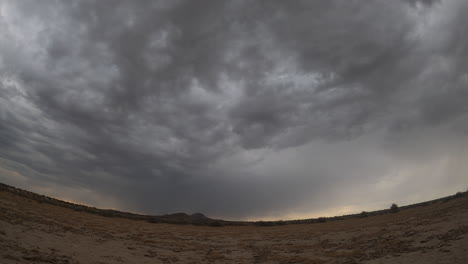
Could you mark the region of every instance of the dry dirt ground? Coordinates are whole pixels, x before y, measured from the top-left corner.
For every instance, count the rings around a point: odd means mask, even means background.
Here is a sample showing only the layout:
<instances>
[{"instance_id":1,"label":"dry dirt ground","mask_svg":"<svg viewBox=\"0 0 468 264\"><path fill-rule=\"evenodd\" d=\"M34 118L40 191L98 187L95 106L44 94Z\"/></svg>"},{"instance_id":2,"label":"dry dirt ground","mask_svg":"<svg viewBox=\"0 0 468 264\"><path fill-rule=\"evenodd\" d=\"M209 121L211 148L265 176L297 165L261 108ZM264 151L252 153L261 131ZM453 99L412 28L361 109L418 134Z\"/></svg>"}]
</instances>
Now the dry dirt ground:
<instances>
[{"instance_id":1,"label":"dry dirt ground","mask_svg":"<svg viewBox=\"0 0 468 264\"><path fill-rule=\"evenodd\" d=\"M19 263L89 263L93 264L116 263L464 263L468 263L468 196L428 206L404 210L399 213L316 224L309 224L266 227L247 226L239 227L212 227L184 225L157 224L128 219L104 217L38 202L12 193L0 191L0 264Z\"/></svg>"}]
</instances>

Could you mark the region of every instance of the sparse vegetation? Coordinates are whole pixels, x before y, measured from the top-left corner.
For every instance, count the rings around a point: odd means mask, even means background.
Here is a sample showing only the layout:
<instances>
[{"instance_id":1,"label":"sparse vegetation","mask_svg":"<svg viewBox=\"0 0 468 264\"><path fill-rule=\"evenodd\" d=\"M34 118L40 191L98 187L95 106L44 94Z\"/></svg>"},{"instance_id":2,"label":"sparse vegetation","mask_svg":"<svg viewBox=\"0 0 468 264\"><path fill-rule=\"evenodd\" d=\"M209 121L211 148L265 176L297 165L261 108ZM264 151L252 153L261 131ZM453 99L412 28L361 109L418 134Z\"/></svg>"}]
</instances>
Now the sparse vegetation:
<instances>
[{"instance_id":1,"label":"sparse vegetation","mask_svg":"<svg viewBox=\"0 0 468 264\"><path fill-rule=\"evenodd\" d=\"M368 217L369 215L366 211L362 211L359 215L359 217L364 218Z\"/></svg>"},{"instance_id":2,"label":"sparse vegetation","mask_svg":"<svg viewBox=\"0 0 468 264\"><path fill-rule=\"evenodd\" d=\"M209 226L214 227L223 227L224 225L222 221L213 221L209 223Z\"/></svg>"},{"instance_id":3,"label":"sparse vegetation","mask_svg":"<svg viewBox=\"0 0 468 264\"><path fill-rule=\"evenodd\" d=\"M323 223L327 222L327 219L324 217L319 217L317 221L319 223Z\"/></svg>"},{"instance_id":4,"label":"sparse vegetation","mask_svg":"<svg viewBox=\"0 0 468 264\"><path fill-rule=\"evenodd\" d=\"M280 226L286 225L286 222L282 220L278 221L275 223Z\"/></svg>"},{"instance_id":5,"label":"sparse vegetation","mask_svg":"<svg viewBox=\"0 0 468 264\"><path fill-rule=\"evenodd\" d=\"M275 224L275 222L273 221L256 221L255 224L256 226L265 227L274 226Z\"/></svg>"},{"instance_id":6,"label":"sparse vegetation","mask_svg":"<svg viewBox=\"0 0 468 264\"><path fill-rule=\"evenodd\" d=\"M158 218L152 217L150 217L146 220L150 223L160 223L160 220Z\"/></svg>"}]
</instances>

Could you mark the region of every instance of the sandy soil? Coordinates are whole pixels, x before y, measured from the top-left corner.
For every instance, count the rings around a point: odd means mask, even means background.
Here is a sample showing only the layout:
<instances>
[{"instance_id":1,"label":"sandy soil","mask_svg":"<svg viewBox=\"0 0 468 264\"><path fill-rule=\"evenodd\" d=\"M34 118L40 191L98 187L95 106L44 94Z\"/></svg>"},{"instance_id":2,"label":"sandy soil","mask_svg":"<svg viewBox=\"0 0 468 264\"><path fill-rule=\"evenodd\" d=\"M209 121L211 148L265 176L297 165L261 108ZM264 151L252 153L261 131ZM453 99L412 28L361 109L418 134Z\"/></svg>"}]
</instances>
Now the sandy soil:
<instances>
[{"instance_id":1,"label":"sandy soil","mask_svg":"<svg viewBox=\"0 0 468 264\"><path fill-rule=\"evenodd\" d=\"M468 196L428 206L404 210L399 213L316 224L267 227L246 226L242 227L213 227L181 225L157 224L134 220L104 217L38 202L12 193L0 191L0 264L19 263L90 263L94 264L115 263L464 263L468 263Z\"/></svg>"}]
</instances>

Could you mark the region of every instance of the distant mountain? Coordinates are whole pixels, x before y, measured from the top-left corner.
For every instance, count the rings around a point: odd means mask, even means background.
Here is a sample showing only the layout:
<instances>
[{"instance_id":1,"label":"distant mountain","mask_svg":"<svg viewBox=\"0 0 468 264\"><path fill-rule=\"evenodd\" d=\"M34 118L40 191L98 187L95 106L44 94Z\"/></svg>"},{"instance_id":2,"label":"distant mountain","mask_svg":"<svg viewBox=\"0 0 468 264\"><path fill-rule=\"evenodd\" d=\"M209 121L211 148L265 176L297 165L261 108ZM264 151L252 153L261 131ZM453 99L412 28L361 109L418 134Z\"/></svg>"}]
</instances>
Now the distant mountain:
<instances>
[{"instance_id":1,"label":"distant mountain","mask_svg":"<svg viewBox=\"0 0 468 264\"><path fill-rule=\"evenodd\" d=\"M229 221L213 219L210 218L201 213L195 213L190 215L183 212L163 215L144 215L110 209L100 209L93 207L67 202L28 191L4 184L0 183L0 191L8 191L37 201L40 203L46 203L68 208L78 211L82 211L108 217L119 217L139 220L143 220L154 223L186 224L215 226L236 225L246 225L250 224L249 222L235 221Z\"/></svg>"}]
</instances>

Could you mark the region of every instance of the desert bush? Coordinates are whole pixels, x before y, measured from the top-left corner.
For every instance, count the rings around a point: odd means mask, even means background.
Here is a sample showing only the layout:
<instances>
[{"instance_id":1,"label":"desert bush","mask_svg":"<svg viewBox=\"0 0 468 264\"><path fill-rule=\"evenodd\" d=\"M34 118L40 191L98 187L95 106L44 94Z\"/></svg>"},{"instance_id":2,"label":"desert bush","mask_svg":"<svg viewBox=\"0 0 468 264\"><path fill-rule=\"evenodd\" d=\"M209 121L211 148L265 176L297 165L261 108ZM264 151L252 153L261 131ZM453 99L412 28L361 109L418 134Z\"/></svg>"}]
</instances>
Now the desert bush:
<instances>
[{"instance_id":1,"label":"desert bush","mask_svg":"<svg viewBox=\"0 0 468 264\"><path fill-rule=\"evenodd\" d=\"M262 223L262 225L269 226L279 226L286 225L286 222L282 220L277 220L279 221L268 221L264 223Z\"/></svg>"},{"instance_id":2,"label":"desert bush","mask_svg":"<svg viewBox=\"0 0 468 264\"><path fill-rule=\"evenodd\" d=\"M220 221L213 221L209 223L209 226L214 227L222 227L225 225Z\"/></svg>"},{"instance_id":3,"label":"desert bush","mask_svg":"<svg viewBox=\"0 0 468 264\"><path fill-rule=\"evenodd\" d=\"M270 221L258 221L254 223L256 224L254 225L263 227L274 226L275 224L275 223Z\"/></svg>"},{"instance_id":4,"label":"desert bush","mask_svg":"<svg viewBox=\"0 0 468 264\"><path fill-rule=\"evenodd\" d=\"M396 213L400 211L400 209L397 204L395 204L395 203L391 205L390 210L391 213Z\"/></svg>"},{"instance_id":5,"label":"desert bush","mask_svg":"<svg viewBox=\"0 0 468 264\"><path fill-rule=\"evenodd\" d=\"M286 222L282 220L280 220L276 222L277 225L282 226L286 225Z\"/></svg>"},{"instance_id":6,"label":"desert bush","mask_svg":"<svg viewBox=\"0 0 468 264\"><path fill-rule=\"evenodd\" d=\"M181 225L186 225L190 224L189 222L185 220L181 220L177 219L178 220L168 220L166 223Z\"/></svg>"},{"instance_id":7,"label":"desert bush","mask_svg":"<svg viewBox=\"0 0 468 264\"><path fill-rule=\"evenodd\" d=\"M318 223L323 223L327 222L327 219L324 217L319 217L317 220Z\"/></svg>"},{"instance_id":8,"label":"desert bush","mask_svg":"<svg viewBox=\"0 0 468 264\"><path fill-rule=\"evenodd\" d=\"M155 217L149 217L147 220L147 222L152 223L161 223L161 220Z\"/></svg>"},{"instance_id":9,"label":"desert bush","mask_svg":"<svg viewBox=\"0 0 468 264\"><path fill-rule=\"evenodd\" d=\"M364 218L368 217L368 213L366 211L362 211L359 215L359 217Z\"/></svg>"}]
</instances>

